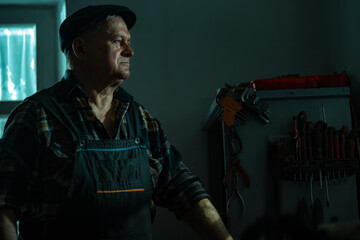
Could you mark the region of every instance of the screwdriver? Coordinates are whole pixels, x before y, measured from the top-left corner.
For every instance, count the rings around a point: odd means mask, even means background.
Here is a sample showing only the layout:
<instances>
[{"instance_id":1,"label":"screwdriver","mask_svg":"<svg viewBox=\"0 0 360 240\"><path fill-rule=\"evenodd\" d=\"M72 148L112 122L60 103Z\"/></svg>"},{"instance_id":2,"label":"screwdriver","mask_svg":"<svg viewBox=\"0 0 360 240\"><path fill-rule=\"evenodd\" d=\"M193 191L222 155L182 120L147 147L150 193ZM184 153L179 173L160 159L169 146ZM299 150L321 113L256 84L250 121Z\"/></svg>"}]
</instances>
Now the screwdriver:
<instances>
[{"instance_id":1,"label":"screwdriver","mask_svg":"<svg viewBox=\"0 0 360 240\"><path fill-rule=\"evenodd\" d=\"M292 121L293 139L293 145L294 161L297 163L299 161L298 154L298 134L297 121L297 117L295 116L292 117ZM294 172L294 180L296 184L297 179L296 172Z\"/></svg>"},{"instance_id":2,"label":"screwdriver","mask_svg":"<svg viewBox=\"0 0 360 240\"><path fill-rule=\"evenodd\" d=\"M347 125L343 125L340 131L340 149L341 159L346 159L345 147L346 143L346 139L348 131L348 127Z\"/></svg>"},{"instance_id":3,"label":"screwdriver","mask_svg":"<svg viewBox=\"0 0 360 240\"><path fill-rule=\"evenodd\" d=\"M357 136L357 130L353 128L349 133L347 137L347 147L346 152L347 150L347 156L350 160L354 160L355 156L355 151L356 143L355 143Z\"/></svg>"},{"instance_id":4,"label":"screwdriver","mask_svg":"<svg viewBox=\"0 0 360 240\"><path fill-rule=\"evenodd\" d=\"M328 126L327 125L325 109L324 104L322 104L323 121L324 121L322 132L323 140L323 159L326 161L330 160L329 159L329 143L327 135L327 130ZM327 206L328 208L330 204L328 188L329 175L329 171L326 167L326 173L324 169L325 180L325 184L326 198ZM320 181L320 186L322 186L322 178ZM320 175L321 173L321 165L320 167Z\"/></svg>"},{"instance_id":5,"label":"screwdriver","mask_svg":"<svg viewBox=\"0 0 360 240\"><path fill-rule=\"evenodd\" d=\"M300 111L298 115L297 121L298 125L299 136L300 142L299 141L300 147L300 153L302 164L307 164L307 159L306 140L305 132L306 128L307 116L305 111ZM305 172L305 179L307 179L307 172ZM300 172L300 177L302 177L302 172Z\"/></svg>"},{"instance_id":6,"label":"screwdriver","mask_svg":"<svg viewBox=\"0 0 360 240\"><path fill-rule=\"evenodd\" d=\"M322 131L324 123L323 121L318 121L315 125L314 129L313 136L314 155L314 159L319 161L323 160L323 133ZM320 163L319 166L319 177L320 187L322 190L322 173Z\"/></svg>"},{"instance_id":7,"label":"screwdriver","mask_svg":"<svg viewBox=\"0 0 360 240\"><path fill-rule=\"evenodd\" d=\"M308 121L306 124L306 139L307 159L310 161L314 160L313 159L312 139L312 133L314 128L314 124L313 123ZM307 173L306 176L306 181L308 181L307 177ZM308 162L307 165L308 167Z\"/></svg>"},{"instance_id":8,"label":"screwdriver","mask_svg":"<svg viewBox=\"0 0 360 240\"><path fill-rule=\"evenodd\" d=\"M334 145L335 155L335 159L338 160L340 159L340 142L339 131L335 131L334 136ZM340 169L338 169L338 173L339 183L341 183L341 174Z\"/></svg>"},{"instance_id":9,"label":"screwdriver","mask_svg":"<svg viewBox=\"0 0 360 240\"><path fill-rule=\"evenodd\" d=\"M345 147L345 143L348 131L348 127L347 125L343 125L340 131L339 135L340 145L340 149L341 159L344 161L346 158ZM344 168L344 181L346 184L346 171Z\"/></svg>"},{"instance_id":10,"label":"screwdriver","mask_svg":"<svg viewBox=\"0 0 360 240\"><path fill-rule=\"evenodd\" d=\"M313 123L308 121L306 124L306 139L307 153L307 157L309 161L313 160L313 156L312 143L312 132L314 129L314 125Z\"/></svg>"},{"instance_id":11,"label":"screwdriver","mask_svg":"<svg viewBox=\"0 0 360 240\"><path fill-rule=\"evenodd\" d=\"M334 127L329 127L328 130L327 135L328 135L329 151L330 149L329 156L330 160L334 160L335 158L335 154L334 139L334 135L336 131ZM333 167L332 166L333 172L332 170L333 174L333 180L335 184L335 172Z\"/></svg>"},{"instance_id":12,"label":"screwdriver","mask_svg":"<svg viewBox=\"0 0 360 240\"><path fill-rule=\"evenodd\" d=\"M305 111L300 111L298 115L297 121L298 125L299 134L301 150L300 154L302 162L303 161L307 161L306 141L305 137L305 133L307 118Z\"/></svg>"}]
</instances>

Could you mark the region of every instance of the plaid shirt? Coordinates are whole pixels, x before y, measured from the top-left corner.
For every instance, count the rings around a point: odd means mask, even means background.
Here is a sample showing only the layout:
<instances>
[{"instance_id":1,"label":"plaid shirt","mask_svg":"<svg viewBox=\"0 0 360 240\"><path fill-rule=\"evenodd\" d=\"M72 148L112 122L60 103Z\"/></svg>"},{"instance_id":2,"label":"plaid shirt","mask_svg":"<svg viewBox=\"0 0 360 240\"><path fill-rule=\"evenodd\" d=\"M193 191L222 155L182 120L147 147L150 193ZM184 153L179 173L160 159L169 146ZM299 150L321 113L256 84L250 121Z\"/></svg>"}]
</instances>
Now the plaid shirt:
<instances>
[{"instance_id":1,"label":"plaid shirt","mask_svg":"<svg viewBox=\"0 0 360 240\"><path fill-rule=\"evenodd\" d=\"M70 182L71 178L75 145L68 130L43 107L38 101L29 99L20 104L11 114L6 124L0 150L0 207L10 207L19 215L25 213L40 221L52 221L61 202L61 197ZM140 118L142 135L148 140L148 158L154 187L153 200L158 206L167 207L179 218L184 211L202 199L209 197L202 184L196 176L191 173L181 160L181 154L169 143L160 123L139 103ZM73 78L71 72L67 71L64 78L53 87L63 100L61 104L77 127L85 134L88 139L108 139L112 138L102 123L95 117L89 104L87 96ZM117 131L115 139L127 139L129 134L128 125L125 115L132 97L119 86L113 97L117 103L115 112Z\"/></svg>"}]
</instances>

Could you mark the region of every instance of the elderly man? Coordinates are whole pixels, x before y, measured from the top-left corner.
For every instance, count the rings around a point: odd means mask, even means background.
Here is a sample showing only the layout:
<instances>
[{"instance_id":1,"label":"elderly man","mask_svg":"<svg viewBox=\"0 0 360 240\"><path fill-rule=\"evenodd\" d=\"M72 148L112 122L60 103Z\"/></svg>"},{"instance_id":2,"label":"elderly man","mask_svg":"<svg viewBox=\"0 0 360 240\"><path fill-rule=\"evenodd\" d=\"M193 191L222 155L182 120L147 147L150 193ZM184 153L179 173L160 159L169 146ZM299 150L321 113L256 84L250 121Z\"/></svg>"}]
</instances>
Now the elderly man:
<instances>
[{"instance_id":1,"label":"elderly man","mask_svg":"<svg viewBox=\"0 0 360 240\"><path fill-rule=\"evenodd\" d=\"M217 212L209 200L209 196L196 176L191 173L181 160L181 155L167 140L159 122L140 104L119 85L130 76L130 59L134 54L130 44L131 40L129 30L135 23L136 18L134 13L126 7L111 5L87 6L75 12L64 21L60 27L61 49L67 57L68 69L63 79L52 87L41 91L28 98L12 112L6 125L0 151L0 239L17 239L16 221L19 220L19 233L25 240L36 239L151 239L151 203L170 209L179 218L185 221L204 239L232 239Z\"/></svg>"}]
</instances>

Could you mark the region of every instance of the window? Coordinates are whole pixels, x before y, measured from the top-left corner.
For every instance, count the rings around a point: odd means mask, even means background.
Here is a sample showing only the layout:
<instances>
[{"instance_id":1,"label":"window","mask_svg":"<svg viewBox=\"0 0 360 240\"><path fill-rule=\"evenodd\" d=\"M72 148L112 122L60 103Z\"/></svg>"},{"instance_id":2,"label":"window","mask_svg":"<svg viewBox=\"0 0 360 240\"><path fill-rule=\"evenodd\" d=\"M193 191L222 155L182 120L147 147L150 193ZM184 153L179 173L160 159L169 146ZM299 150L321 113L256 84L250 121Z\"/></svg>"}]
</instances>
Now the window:
<instances>
[{"instance_id":1,"label":"window","mask_svg":"<svg viewBox=\"0 0 360 240\"><path fill-rule=\"evenodd\" d=\"M7 101L22 100L25 98L36 92L37 88L36 83L36 24L29 25L27 24L17 24L15 25L0 25L0 101ZM0 138L2 135L2 130L7 119L8 115L0 115Z\"/></svg>"},{"instance_id":2,"label":"window","mask_svg":"<svg viewBox=\"0 0 360 240\"><path fill-rule=\"evenodd\" d=\"M28 96L36 92L37 88L36 83L36 25L0 25L0 100L5 101L18 100L22 100Z\"/></svg>"},{"instance_id":3,"label":"window","mask_svg":"<svg viewBox=\"0 0 360 240\"><path fill-rule=\"evenodd\" d=\"M0 0L3 4L0 3L0 104L0 137L3 132L3 123L15 107L20 104L23 99L39 90L47 87L59 81L64 72L63 65L63 60L58 41L58 26L65 16L65 1L61 0L51 0L51 3L44 4L36 0L31 4L32 0L18 0L18 4L14 4L14 0Z\"/></svg>"}]
</instances>

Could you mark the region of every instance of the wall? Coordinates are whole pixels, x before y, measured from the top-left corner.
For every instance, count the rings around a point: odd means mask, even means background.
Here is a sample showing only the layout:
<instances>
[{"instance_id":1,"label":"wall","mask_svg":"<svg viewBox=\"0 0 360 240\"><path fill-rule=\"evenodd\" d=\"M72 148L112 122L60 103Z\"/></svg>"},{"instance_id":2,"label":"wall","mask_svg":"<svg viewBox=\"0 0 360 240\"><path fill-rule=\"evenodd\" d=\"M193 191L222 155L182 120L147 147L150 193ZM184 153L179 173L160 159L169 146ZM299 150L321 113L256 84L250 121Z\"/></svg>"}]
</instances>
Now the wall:
<instances>
[{"instance_id":1,"label":"wall","mask_svg":"<svg viewBox=\"0 0 360 240\"><path fill-rule=\"evenodd\" d=\"M184 160L194 173L199 175L207 187L209 180L207 156L207 134L201 131L202 121L218 89L226 83L235 85L256 79L291 74L317 74L347 71L351 74L355 87L359 75L357 67L359 61L358 48L359 36L356 32L357 8L359 4L356 0L348 1L315 1L257 0L193 1L187 0L177 1L157 0L120 1L72 0L66 2L67 12L71 13L80 7L92 4L106 3L127 5L137 13L138 23L131 32L135 55L132 62L132 77L123 85L162 122L170 140L184 154ZM183 223L178 221L166 210L158 209L158 215L154 227L154 239L197 239L194 235Z\"/></svg>"},{"instance_id":2,"label":"wall","mask_svg":"<svg viewBox=\"0 0 360 240\"><path fill-rule=\"evenodd\" d=\"M360 107L358 103L360 102L360 71L359 67L360 63L360 32L358 26L358 22L360 21L360 17L357 10L360 8L360 2L355 0L348 0L344 1L336 0L331 0L327 6L327 16L329 20L328 29L328 36L327 38L332 51L331 52L330 60L331 68L335 71L345 71L349 74L352 88L351 88L357 113L360 114ZM360 123L358 119L358 124Z\"/></svg>"}]
</instances>

